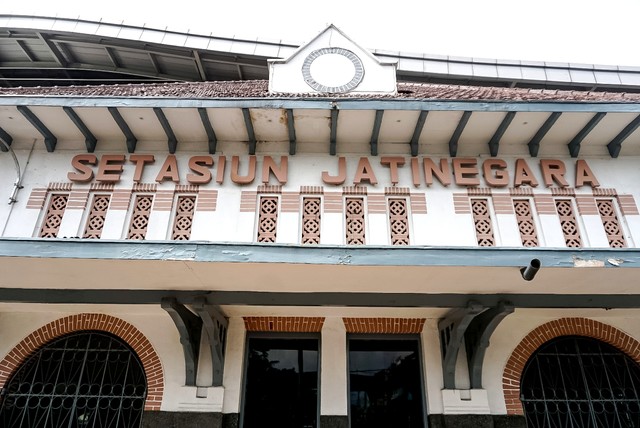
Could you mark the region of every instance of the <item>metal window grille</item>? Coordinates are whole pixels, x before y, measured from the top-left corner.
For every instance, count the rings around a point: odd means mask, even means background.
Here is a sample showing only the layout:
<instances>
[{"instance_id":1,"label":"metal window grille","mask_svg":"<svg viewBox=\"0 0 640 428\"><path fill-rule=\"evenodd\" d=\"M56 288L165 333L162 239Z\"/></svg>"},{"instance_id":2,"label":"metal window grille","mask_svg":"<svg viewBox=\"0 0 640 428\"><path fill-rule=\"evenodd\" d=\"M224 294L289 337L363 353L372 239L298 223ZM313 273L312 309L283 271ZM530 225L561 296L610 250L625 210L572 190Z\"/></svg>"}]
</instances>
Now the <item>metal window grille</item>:
<instances>
[{"instance_id":1,"label":"metal window grille","mask_svg":"<svg viewBox=\"0 0 640 428\"><path fill-rule=\"evenodd\" d=\"M555 203L567 247L578 248L582 246L582 242L577 222L574 213L573 206L571 200L565 199L557 199Z\"/></svg>"},{"instance_id":2,"label":"metal window grille","mask_svg":"<svg viewBox=\"0 0 640 428\"><path fill-rule=\"evenodd\" d=\"M321 210L321 199L317 197L304 197L303 200L302 229L302 233L301 242L304 244L320 244Z\"/></svg>"},{"instance_id":3,"label":"metal window grille","mask_svg":"<svg viewBox=\"0 0 640 428\"><path fill-rule=\"evenodd\" d=\"M140 427L147 390L146 377L140 360L130 348L118 338L101 332L84 331L62 337L46 345L31 356L22 364L8 382L0 400L0 426L7 428L30 427Z\"/></svg>"},{"instance_id":4,"label":"metal window grille","mask_svg":"<svg viewBox=\"0 0 640 428\"><path fill-rule=\"evenodd\" d=\"M171 238L173 240L189 240L190 237L196 200L196 196L179 196L177 200L174 222Z\"/></svg>"},{"instance_id":5,"label":"metal window grille","mask_svg":"<svg viewBox=\"0 0 640 428\"><path fill-rule=\"evenodd\" d=\"M390 198L388 201L391 245L409 245L409 231L407 207L407 201L403 198Z\"/></svg>"},{"instance_id":6,"label":"metal window grille","mask_svg":"<svg viewBox=\"0 0 640 428\"><path fill-rule=\"evenodd\" d=\"M258 225L258 231L257 242L275 243L276 239L277 224L278 210L278 196L264 196L260 198L260 207Z\"/></svg>"},{"instance_id":7,"label":"metal window grille","mask_svg":"<svg viewBox=\"0 0 640 428\"><path fill-rule=\"evenodd\" d=\"M365 231L364 202L362 198L346 198L346 243L350 245L364 245L366 242Z\"/></svg>"},{"instance_id":8,"label":"metal window grille","mask_svg":"<svg viewBox=\"0 0 640 428\"><path fill-rule=\"evenodd\" d=\"M518 227L520 233L522 245L525 247L537 247L539 244L531 207L530 201L525 199L513 200L514 210L515 210Z\"/></svg>"},{"instance_id":9,"label":"metal window grille","mask_svg":"<svg viewBox=\"0 0 640 428\"><path fill-rule=\"evenodd\" d=\"M83 238L90 239L100 239L110 201L110 195L94 195L84 231Z\"/></svg>"},{"instance_id":10,"label":"metal window grille","mask_svg":"<svg viewBox=\"0 0 640 428\"><path fill-rule=\"evenodd\" d=\"M615 248L623 248L627 246L623 233L623 231L617 216L613 201L606 199L597 199L596 202L597 206L610 247Z\"/></svg>"},{"instance_id":11,"label":"metal window grille","mask_svg":"<svg viewBox=\"0 0 640 428\"><path fill-rule=\"evenodd\" d=\"M135 201L127 234L127 239L138 240L144 240L146 236L149 219L153 202L153 195L137 195Z\"/></svg>"},{"instance_id":12,"label":"metal window grille","mask_svg":"<svg viewBox=\"0 0 640 428\"><path fill-rule=\"evenodd\" d=\"M52 194L50 200L49 205L46 212L39 235L42 238L56 238L58 234L60 226L68 200L68 195L64 194Z\"/></svg>"},{"instance_id":13,"label":"metal window grille","mask_svg":"<svg viewBox=\"0 0 640 428\"><path fill-rule=\"evenodd\" d=\"M492 222L490 214L488 200L484 199L471 199L471 205L477 241L478 245L482 247L495 246L495 242L492 225Z\"/></svg>"},{"instance_id":14,"label":"metal window grille","mask_svg":"<svg viewBox=\"0 0 640 428\"><path fill-rule=\"evenodd\" d=\"M640 427L640 366L629 357L610 345L591 338L569 336L555 339L541 346L528 361L523 372L521 383L521 399L529 428L562 428L571 427L630 428Z\"/></svg>"}]
</instances>

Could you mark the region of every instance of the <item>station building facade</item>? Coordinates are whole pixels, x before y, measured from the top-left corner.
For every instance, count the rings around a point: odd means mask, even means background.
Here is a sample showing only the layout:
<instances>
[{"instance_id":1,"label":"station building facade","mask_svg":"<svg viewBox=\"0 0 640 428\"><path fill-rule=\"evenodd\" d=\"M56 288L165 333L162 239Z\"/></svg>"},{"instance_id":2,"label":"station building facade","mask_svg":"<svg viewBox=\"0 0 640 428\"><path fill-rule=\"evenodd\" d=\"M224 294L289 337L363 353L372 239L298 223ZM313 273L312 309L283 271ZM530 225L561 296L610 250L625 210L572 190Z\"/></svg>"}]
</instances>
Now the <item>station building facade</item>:
<instances>
[{"instance_id":1,"label":"station building facade","mask_svg":"<svg viewBox=\"0 0 640 428\"><path fill-rule=\"evenodd\" d=\"M628 92L519 88L396 81L401 65L376 56L331 25L311 41L269 61L269 80L1 88L0 93L0 190L9 202L0 206L0 426L269 427L636 427L640 425L640 301L637 283L639 214L640 95L631 85ZM51 40L49 48L68 61L73 54ZM37 56L29 38L15 45Z\"/></svg>"}]
</instances>

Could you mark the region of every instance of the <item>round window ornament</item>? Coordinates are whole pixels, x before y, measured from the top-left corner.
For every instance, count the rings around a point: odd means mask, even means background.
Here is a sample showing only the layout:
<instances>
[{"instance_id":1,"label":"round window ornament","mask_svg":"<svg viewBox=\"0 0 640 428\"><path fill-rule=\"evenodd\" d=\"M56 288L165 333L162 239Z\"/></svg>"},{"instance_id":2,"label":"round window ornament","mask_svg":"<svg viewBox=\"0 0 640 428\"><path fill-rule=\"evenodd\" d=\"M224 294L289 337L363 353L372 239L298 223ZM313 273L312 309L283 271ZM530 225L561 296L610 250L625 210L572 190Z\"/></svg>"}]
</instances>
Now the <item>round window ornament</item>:
<instances>
[{"instance_id":1,"label":"round window ornament","mask_svg":"<svg viewBox=\"0 0 640 428\"><path fill-rule=\"evenodd\" d=\"M343 48L331 47L333 48L323 48L312 51L305 59L302 68L302 74L305 81L311 88L319 92L326 93L346 93L356 88L361 82L364 76L364 67L359 57L351 51Z\"/></svg>"}]
</instances>

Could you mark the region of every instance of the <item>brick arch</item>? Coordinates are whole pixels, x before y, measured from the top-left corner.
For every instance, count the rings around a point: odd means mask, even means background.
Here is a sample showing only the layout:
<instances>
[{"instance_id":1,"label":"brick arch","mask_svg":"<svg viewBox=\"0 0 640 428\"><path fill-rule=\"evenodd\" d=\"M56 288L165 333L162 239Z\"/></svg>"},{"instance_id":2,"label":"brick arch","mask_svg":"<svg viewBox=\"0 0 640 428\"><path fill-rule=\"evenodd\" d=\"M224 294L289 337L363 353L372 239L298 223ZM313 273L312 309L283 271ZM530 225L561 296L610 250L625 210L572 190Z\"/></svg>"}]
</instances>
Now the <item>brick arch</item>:
<instances>
[{"instance_id":1,"label":"brick arch","mask_svg":"<svg viewBox=\"0 0 640 428\"><path fill-rule=\"evenodd\" d=\"M121 319L106 314L88 313L83 313L58 319L34 331L26 337L7 354L0 362L0 386L5 386L10 377L21 365L24 361L45 344L57 338L70 333L89 330L97 330L111 333L123 340L130 346L141 360L147 380L147 397L145 403L145 410L160 410L164 387L164 377L161 362L155 350L147 338L133 325Z\"/></svg>"},{"instance_id":2,"label":"brick arch","mask_svg":"<svg viewBox=\"0 0 640 428\"><path fill-rule=\"evenodd\" d=\"M597 339L613 346L626 354L640 365L640 342L617 328L608 325L591 319L574 317L576 318L563 318L546 323L531 331L515 348L506 364L503 374L503 391L508 415L523 415L524 411L520 399L520 381L525 365L534 352L542 345L552 339L562 336L582 336Z\"/></svg>"}]
</instances>

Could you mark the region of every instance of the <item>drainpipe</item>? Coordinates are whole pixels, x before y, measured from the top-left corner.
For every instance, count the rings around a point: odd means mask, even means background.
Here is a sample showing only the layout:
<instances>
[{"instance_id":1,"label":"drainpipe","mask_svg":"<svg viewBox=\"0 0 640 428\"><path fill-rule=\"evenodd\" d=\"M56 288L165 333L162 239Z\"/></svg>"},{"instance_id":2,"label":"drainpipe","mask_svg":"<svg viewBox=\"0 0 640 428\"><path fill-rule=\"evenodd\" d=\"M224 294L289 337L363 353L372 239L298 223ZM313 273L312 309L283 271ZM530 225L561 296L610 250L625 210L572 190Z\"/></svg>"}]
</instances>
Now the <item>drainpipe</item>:
<instances>
[{"instance_id":1,"label":"drainpipe","mask_svg":"<svg viewBox=\"0 0 640 428\"><path fill-rule=\"evenodd\" d=\"M0 143L5 146L13 158L15 166L17 176L14 185L8 204L11 205L17 201L16 197L19 189L24 188L21 184L21 172L19 162L11 146L7 144L4 140L0 139Z\"/></svg>"}]
</instances>

